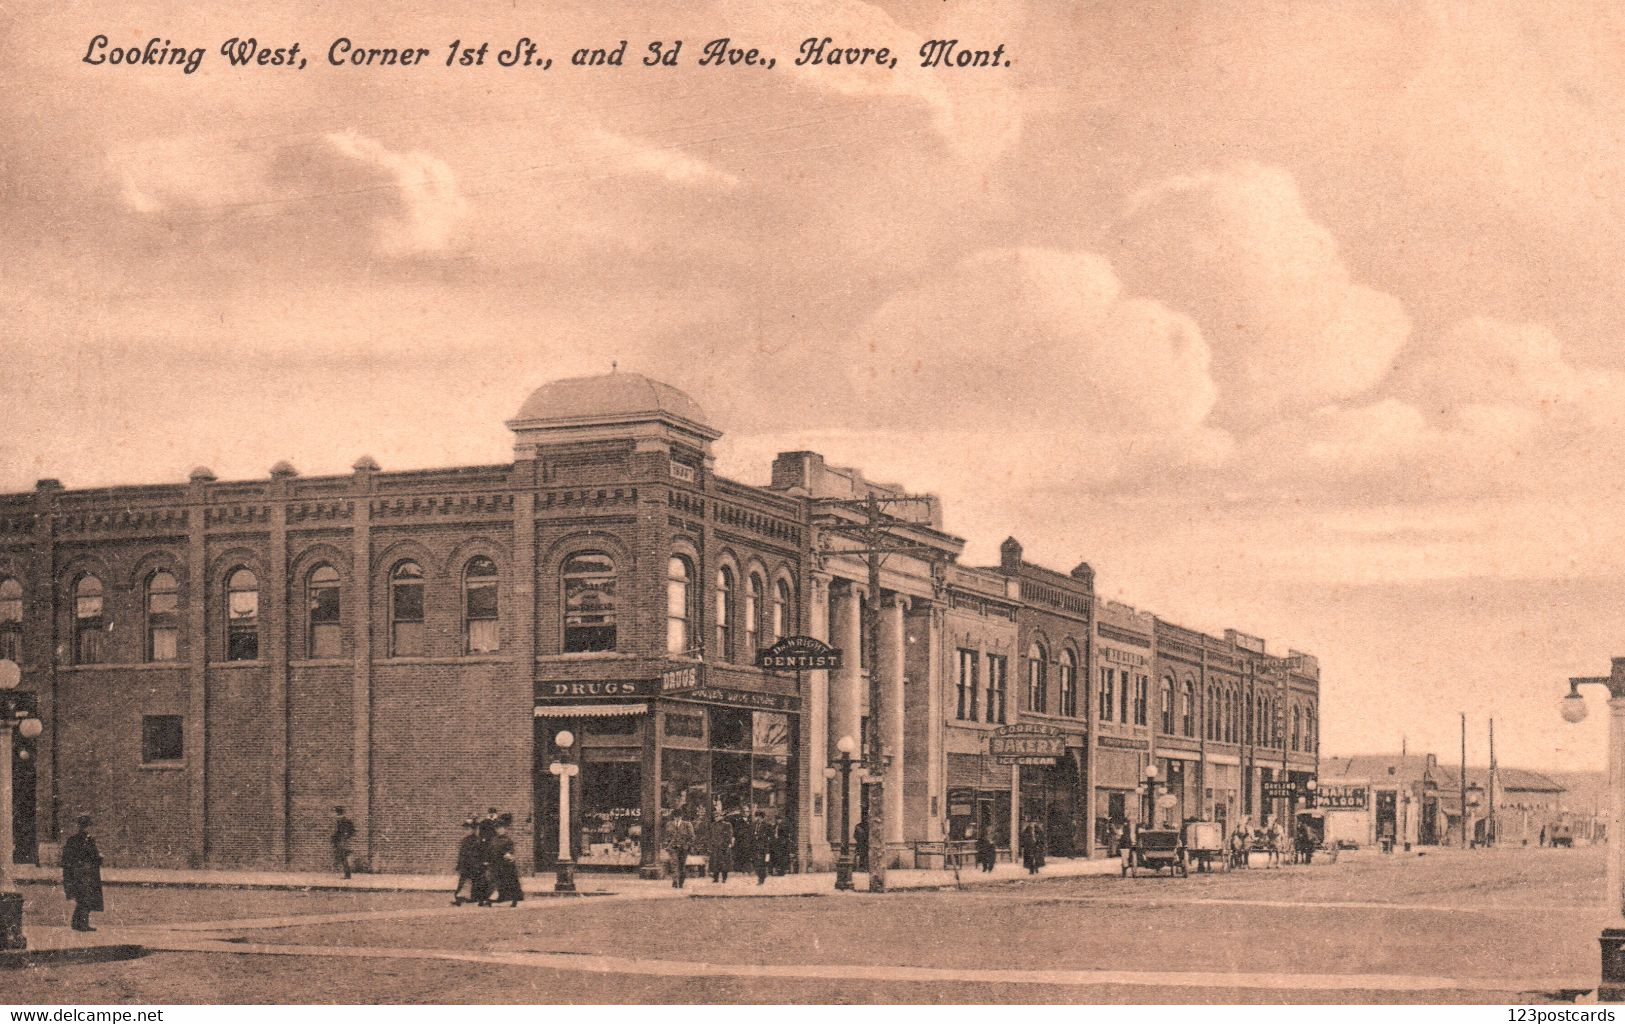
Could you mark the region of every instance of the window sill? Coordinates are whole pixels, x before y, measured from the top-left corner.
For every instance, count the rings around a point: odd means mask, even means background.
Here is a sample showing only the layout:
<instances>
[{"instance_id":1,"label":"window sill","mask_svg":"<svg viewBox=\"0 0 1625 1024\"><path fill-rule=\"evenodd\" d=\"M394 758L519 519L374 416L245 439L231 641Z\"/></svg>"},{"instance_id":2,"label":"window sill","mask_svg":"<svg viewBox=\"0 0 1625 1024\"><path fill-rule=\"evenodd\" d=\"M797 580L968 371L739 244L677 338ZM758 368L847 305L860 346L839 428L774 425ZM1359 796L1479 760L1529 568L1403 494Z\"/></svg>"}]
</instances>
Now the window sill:
<instances>
[{"instance_id":1,"label":"window sill","mask_svg":"<svg viewBox=\"0 0 1625 1024\"><path fill-rule=\"evenodd\" d=\"M251 669L268 667L269 662L262 660L245 661L231 660L211 661L206 666L211 669Z\"/></svg>"},{"instance_id":2,"label":"window sill","mask_svg":"<svg viewBox=\"0 0 1625 1024\"><path fill-rule=\"evenodd\" d=\"M376 664L387 665L435 665L458 664L509 664L514 662L513 656L497 654L483 655L463 655L448 657L412 656L378 658Z\"/></svg>"},{"instance_id":3,"label":"window sill","mask_svg":"<svg viewBox=\"0 0 1625 1024\"><path fill-rule=\"evenodd\" d=\"M58 671L67 672L130 671L172 671L185 670L190 666L188 661L165 661L161 662L68 664L57 666Z\"/></svg>"},{"instance_id":4,"label":"window sill","mask_svg":"<svg viewBox=\"0 0 1625 1024\"><path fill-rule=\"evenodd\" d=\"M537 657L537 662L562 660L579 661L604 660L634 660L641 656L635 654L617 651L591 651L589 652L562 652L550 655L542 655Z\"/></svg>"},{"instance_id":5,"label":"window sill","mask_svg":"<svg viewBox=\"0 0 1625 1024\"><path fill-rule=\"evenodd\" d=\"M138 764L138 769L144 771L172 772L185 770L187 766L186 761L182 760L171 760L148 762L142 762Z\"/></svg>"},{"instance_id":6,"label":"window sill","mask_svg":"<svg viewBox=\"0 0 1625 1024\"><path fill-rule=\"evenodd\" d=\"M346 667L353 666L354 662L352 658L309 658L290 660L288 664L292 668L323 667Z\"/></svg>"}]
</instances>

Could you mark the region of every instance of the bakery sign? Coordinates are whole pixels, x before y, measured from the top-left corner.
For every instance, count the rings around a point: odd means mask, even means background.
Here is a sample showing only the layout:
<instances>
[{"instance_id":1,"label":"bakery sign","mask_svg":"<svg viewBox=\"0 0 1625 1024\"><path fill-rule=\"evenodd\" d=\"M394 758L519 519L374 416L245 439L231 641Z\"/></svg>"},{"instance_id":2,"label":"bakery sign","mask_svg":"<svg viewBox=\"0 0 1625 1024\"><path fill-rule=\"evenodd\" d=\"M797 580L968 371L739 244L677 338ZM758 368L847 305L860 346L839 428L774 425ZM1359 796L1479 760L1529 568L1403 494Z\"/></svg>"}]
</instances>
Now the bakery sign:
<instances>
[{"instance_id":1,"label":"bakery sign","mask_svg":"<svg viewBox=\"0 0 1625 1024\"><path fill-rule=\"evenodd\" d=\"M989 753L1001 764L1052 765L1066 754L1066 736L1059 730L1051 727L1031 724L1017 724L999 728L989 738Z\"/></svg>"}]
</instances>

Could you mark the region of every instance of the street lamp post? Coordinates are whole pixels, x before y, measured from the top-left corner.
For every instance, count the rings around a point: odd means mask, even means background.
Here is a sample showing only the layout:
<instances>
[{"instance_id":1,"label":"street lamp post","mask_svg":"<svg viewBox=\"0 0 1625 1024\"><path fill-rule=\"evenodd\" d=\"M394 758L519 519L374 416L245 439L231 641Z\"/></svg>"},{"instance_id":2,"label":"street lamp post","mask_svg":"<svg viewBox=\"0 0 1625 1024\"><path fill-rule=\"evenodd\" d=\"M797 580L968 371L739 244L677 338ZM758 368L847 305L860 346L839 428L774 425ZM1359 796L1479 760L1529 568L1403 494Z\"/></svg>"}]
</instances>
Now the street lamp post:
<instances>
[{"instance_id":1,"label":"street lamp post","mask_svg":"<svg viewBox=\"0 0 1625 1024\"><path fill-rule=\"evenodd\" d=\"M1625 887L1625 805L1625 695L1625 657L1614 657L1611 663L1611 674L1605 677L1570 677L1569 692L1561 701L1561 716L1570 723L1578 723L1586 717L1587 708L1578 688L1583 685L1603 685L1610 691L1608 744L1610 799L1605 900L1609 924L1605 925L1599 940L1601 949L1601 983L1597 998L1606 1002L1625 1000Z\"/></svg>"},{"instance_id":2,"label":"street lamp post","mask_svg":"<svg viewBox=\"0 0 1625 1024\"><path fill-rule=\"evenodd\" d=\"M833 780L839 775L841 782L841 841L840 854L836 863L835 888L840 891L854 890L851 848L850 801L850 778L854 761L851 757L856 745L851 736L841 736L836 745L839 755L832 764L825 767L824 774L827 780Z\"/></svg>"},{"instance_id":3,"label":"street lamp post","mask_svg":"<svg viewBox=\"0 0 1625 1024\"><path fill-rule=\"evenodd\" d=\"M575 867L572 857L569 837L570 823L570 779L579 773L579 766L569 760L569 750L575 741L571 731L565 730L555 735L555 744L559 751L560 759L550 763L549 771L559 779L559 844L554 892L575 892Z\"/></svg>"},{"instance_id":4,"label":"street lamp post","mask_svg":"<svg viewBox=\"0 0 1625 1024\"><path fill-rule=\"evenodd\" d=\"M22 929L23 898L12 877L14 846L12 761L13 757L13 729L29 740L36 737L42 732L42 723L27 714L13 698L11 693L21 682L21 672L16 662L0 659L0 950L25 949L27 945Z\"/></svg>"},{"instance_id":5,"label":"street lamp post","mask_svg":"<svg viewBox=\"0 0 1625 1024\"><path fill-rule=\"evenodd\" d=\"M1144 769L1146 796L1147 794L1146 811L1146 825L1155 829L1156 821L1156 790L1159 772L1155 763L1148 763Z\"/></svg>"}]
</instances>

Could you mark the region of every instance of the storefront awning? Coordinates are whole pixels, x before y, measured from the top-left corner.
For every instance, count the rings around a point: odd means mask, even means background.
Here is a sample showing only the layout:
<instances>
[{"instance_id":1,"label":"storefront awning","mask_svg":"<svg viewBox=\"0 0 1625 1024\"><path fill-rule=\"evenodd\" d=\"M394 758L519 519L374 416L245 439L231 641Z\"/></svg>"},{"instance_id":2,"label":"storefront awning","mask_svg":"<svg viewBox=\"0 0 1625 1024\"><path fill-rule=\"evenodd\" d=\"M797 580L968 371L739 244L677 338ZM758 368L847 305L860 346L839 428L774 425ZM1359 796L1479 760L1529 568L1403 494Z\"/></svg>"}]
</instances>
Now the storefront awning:
<instances>
[{"instance_id":1,"label":"storefront awning","mask_svg":"<svg viewBox=\"0 0 1625 1024\"><path fill-rule=\"evenodd\" d=\"M600 716L640 715L648 713L648 705L644 703L630 703L626 704L602 704L536 705L534 712L535 717L556 718L566 718Z\"/></svg>"}]
</instances>

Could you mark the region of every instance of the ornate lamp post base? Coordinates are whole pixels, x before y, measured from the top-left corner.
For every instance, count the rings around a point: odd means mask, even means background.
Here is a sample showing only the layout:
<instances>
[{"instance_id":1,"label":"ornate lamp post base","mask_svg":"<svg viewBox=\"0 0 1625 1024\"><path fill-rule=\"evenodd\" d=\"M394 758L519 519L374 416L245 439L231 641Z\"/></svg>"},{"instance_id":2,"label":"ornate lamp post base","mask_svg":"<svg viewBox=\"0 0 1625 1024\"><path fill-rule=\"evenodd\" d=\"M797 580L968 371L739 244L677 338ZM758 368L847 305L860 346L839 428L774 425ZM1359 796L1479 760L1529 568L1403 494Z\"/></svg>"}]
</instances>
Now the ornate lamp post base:
<instances>
[{"instance_id":1,"label":"ornate lamp post base","mask_svg":"<svg viewBox=\"0 0 1625 1024\"><path fill-rule=\"evenodd\" d=\"M852 891L854 887L853 869L854 865L850 857L844 854L836 859L835 870L835 889L839 891Z\"/></svg>"},{"instance_id":2,"label":"ornate lamp post base","mask_svg":"<svg viewBox=\"0 0 1625 1024\"><path fill-rule=\"evenodd\" d=\"M27 948L27 943L22 931L23 897L18 892L0 892L0 950L21 950Z\"/></svg>"},{"instance_id":3,"label":"ornate lamp post base","mask_svg":"<svg viewBox=\"0 0 1625 1024\"><path fill-rule=\"evenodd\" d=\"M576 892L575 875L575 865L573 861L561 861L557 863L554 891L571 893Z\"/></svg>"}]
</instances>

